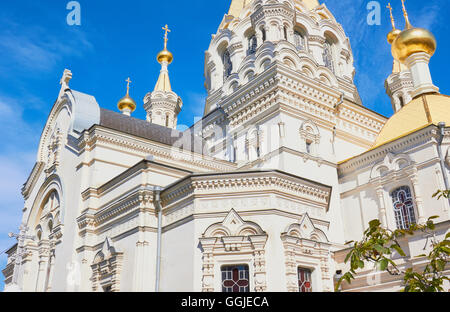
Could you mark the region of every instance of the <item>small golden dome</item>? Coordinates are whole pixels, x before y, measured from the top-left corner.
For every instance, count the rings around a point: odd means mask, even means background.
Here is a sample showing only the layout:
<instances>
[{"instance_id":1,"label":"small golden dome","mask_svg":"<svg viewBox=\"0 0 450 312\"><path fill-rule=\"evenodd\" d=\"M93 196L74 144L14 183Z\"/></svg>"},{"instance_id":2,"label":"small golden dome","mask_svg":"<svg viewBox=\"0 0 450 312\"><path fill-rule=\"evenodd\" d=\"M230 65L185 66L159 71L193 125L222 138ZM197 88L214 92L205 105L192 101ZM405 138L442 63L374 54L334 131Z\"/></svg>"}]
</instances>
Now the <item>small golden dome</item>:
<instances>
[{"instance_id":1,"label":"small golden dome","mask_svg":"<svg viewBox=\"0 0 450 312\"><path fill-rule=\"evenodd\" d=\"M429 31L425 29L421 28L413 28L402 31L393 42L392 47L392 53L393 57L402 63L405 63L406 59L410 56L415 53L424 52L432 56L436 50L437 46L436 40L433 34Z\"/></svg>"},{"instance_id":2,"label":"small golden dome","mask_svg":"<svg viewBox=\"0 0 450 312\"><path fill-rule=\"evenodd\" d=\"M118 103L118 107L120 111L127 110L127 109L131 111L129 112L133 112L135 111L137 106L135 101L127 94L126 96L121 99Z\"/></svg>"},{"instance_id":3,"label":"small golden dome","mask_svg":"<svg viewBox=\"0 0 450 312\"><path fill-rule=\"evenodd\" d=\"M166 49L165 49L160 52L159 52L157 56L157 60L160 64L164 61L165 61L169 64L171 64L173 60L173 54L169 51Z\"/></svg>"},{"instance_id":4,"label":"small golden dome","mask_svg":"<svg viewBox=\"0 0 450 312\"><path fill-rule=\"evenodd\" d=\"M397 29L393 29L387 36L387 40L389 44L392 44L394 41L398 36L401 32L401 30Z\"/></svg>"}]
</instances>

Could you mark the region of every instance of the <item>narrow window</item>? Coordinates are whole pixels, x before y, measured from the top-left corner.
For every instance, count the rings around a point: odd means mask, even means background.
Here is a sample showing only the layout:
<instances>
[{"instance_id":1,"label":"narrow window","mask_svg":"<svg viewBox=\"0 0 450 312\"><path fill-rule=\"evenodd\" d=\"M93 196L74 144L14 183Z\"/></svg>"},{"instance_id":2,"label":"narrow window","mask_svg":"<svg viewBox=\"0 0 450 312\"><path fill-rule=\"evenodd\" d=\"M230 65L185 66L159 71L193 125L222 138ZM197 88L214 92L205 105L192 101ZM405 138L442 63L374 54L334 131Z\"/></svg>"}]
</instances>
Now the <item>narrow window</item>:
<instances>
[{"instance_id":1,"label":"narrow window","mask_svg":"<svg viewBox=\"0 0 450 312\"><path fill-rule=\"evenodd\" d=\"M400 96L399 99L400 103L400 107L403 108L405 104L404 101L403 96Z\"/></svg>"},{"instance_id":2,"label":"narrow window","mask_svg":"<svg viewBox=\"0 0 450 312\"><path fill-rule=\"evenodd\" d=\"M312 292L312 274L311 270L302 268L298 268L298 276L299 292Z\"/></svg>"},{"instance_id":3,"label":"narrow window","mask_svg":"<svg viewBox=\"0 0 450 312\"><path fill-rule=\"evenodd\" d=\"M306 143L306 152L309 154L313 153L312 152L312 141L307 140Z\"/></svg>"},{"instance_id":4,"label":"narrow window","mask_svg":"<svg viewBox=\"0 0 450 312\"><path fill-rule=\"evenodd\" d=\"M240 265L236 266L225 266L221 268L222 274L222 292L249 292L250 290L249 271L249 267L246 265Z\"/></svg>"},{"instance_id":5,"label":"narrow window","mask_svg":"<svg viewBox=\"0 0 450 312\"><path fill-rule=\"evenodd\" d=\"M247 55L251 55L256 53L257 47L257 40L256 35L252 35L249 39Z\"/></svg>"},{"instance_id":6,"label":"narrow window","mask_svg":"<svg viewBox=\"0 0 450 312\"><path fill-rule=\"evenodd\" d=\"M262 39L264 43L266 40L266 32L264 28L261 29L262 35Z\"/></svg>"},{"instance_id":7,"label":"narrow window","mask_svg":"<svg viewBox=\"0 0 450 312\"><path fill-rule=\"evenodd\" d=\"M299 50L304 50L305 48L305 46L304 41L305 41L303 36L299 31L295 31L294 34L294 43L298 51Z\"/></svg>"},{"instance_id":8,"label":"narrow window","mask_svg":"<svg viewBox=\"0 0 450 312\"><path fill-rule=\"evenodd\" d=\"M230 76L232 72L233 69L231 60L229 51L227 50L226 50L223 55L224 76L224 80Z\"/></svg>"},{"instance_id":9,"label":"narrow window","mask_svg":"<svg viewBox=\"0 0 450 312\"><path fill-rule=\"evenodd\" d=\"M324 46L323 59L325 66L331 70L334 74L333 54L332 53L332 43L328 40L327 39Z\"/></svg>"},{"instance_id":10,"label":"narrow window","mask_svg":"<svg viewBox=\"0 0 450 312\"><path fill-rule=\"evenodd\" d=\"M165 123L166 127L169 127L169 115L166 115L166 118Z\"/></svg>"},{"instance_id":11,"label":"narrow window","mask_svg":"<svg viewBox=\"0 0 450 312\"><path fill-rule=\"evenodd\" d=\"M411 225L416 223L416 219L414 209L414 204L410 188L408 186L404 186L392 191L391 195L393 202L397 228L405 230L410 228Z\"/></svg>"},{"instance_id":12,"label":"narrow window","mask_svg":"<svg viewBox=\"0 0 450 312\"><path fill-rule=\"evenodd\" d=\"M287 40L288 40L287 27L284 27L284 39Z\"/></svg>"}]
</instances>

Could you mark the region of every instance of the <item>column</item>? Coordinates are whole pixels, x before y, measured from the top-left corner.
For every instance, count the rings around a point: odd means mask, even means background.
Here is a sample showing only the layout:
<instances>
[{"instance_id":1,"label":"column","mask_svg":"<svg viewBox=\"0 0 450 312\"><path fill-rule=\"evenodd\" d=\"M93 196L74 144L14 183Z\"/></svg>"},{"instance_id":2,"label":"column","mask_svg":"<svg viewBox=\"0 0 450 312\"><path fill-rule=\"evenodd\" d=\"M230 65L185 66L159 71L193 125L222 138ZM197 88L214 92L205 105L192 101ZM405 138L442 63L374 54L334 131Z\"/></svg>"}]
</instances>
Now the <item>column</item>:
<instances>
[{"instance_id":1,"label":"column","mask_svg":"<svg viewBox=\"0 0 450 312\"><path fill-rule=\"evenodd\" d=\"M417 173L415 173L411 178L411 180L415 197L416 207L417 205L418 219L418 223L423 225L426 221L425 213L423 204L423 200L421 194L420 186L419 185L419 181Z\"/></svg>"},{"instance_id":2,"label":"column","mask_svg":"<svg viewBox=\"0 0 450 312\"><path fill-rule=\"evenodd\" d=\"M379 185L376 190L377 195L379 203L379 218L381 223L384 228L388 228L386 211L384 195L384 190L382 186L383 185Z\"/></svg>"}]
</instances>

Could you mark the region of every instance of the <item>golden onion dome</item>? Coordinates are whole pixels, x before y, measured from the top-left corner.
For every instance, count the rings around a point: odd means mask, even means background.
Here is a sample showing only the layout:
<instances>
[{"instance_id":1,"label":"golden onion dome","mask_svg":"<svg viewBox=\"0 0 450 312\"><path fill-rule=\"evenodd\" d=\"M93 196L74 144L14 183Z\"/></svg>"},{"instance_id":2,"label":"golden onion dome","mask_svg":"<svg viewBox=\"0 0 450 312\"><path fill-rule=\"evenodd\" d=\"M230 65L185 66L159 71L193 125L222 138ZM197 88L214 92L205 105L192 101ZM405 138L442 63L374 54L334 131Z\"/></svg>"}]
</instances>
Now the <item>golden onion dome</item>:
<instances>
[{"instance_id":1,"label":"golden onion dome","mask_svg":"<svg viewBox=\"0 0 450 312\"><path fill-rule=\"evenodd\" d=\"M389 44L392 44L394 41L398 36L401 32L401 30L397 29L393 29L387 36L387 40Z\"/></svg>"},{"instance_id":2,"label":"golden onion dome","mask_svg":"<svg viewBox=\"0 0 450 312\"><path fill-rule=\"evenodd\" d=\"M435 38L433 34L429 31L425 29L421 28L411 28L405 30L401 32L393 42L392 47L392 53L393 57L402 63L405 63L406 59L410 56L415 53L425 52L431 56L435 53L437 47L437 43Z\"/></svg>"},{"instance_id":3,"label":"golden onion dome","mask_svg":"<svg viewBox=\"0 0 450 312\"><path fill-rule=\"evenodd\" d=\"M120 111L127 110L131 110L129 111L133 112L135 111L137 106L135 101L127 94L126 96L121 99L118 103L118 107Z\"/></svg>"},{"instance_id":4,"label":"golden onion dome","mask_svg":"<svg viewBox=\"0 0 450 312\"><path fill-rule=\"evenodd\" d=\"M437 125L441 122L445 122L448 127L450 124L450 97L445 95L437 94L426 94L415 98L396 113L389 119L379 134L375 143L374 148L396 140L409 134L426 127L432 124Z\"/></svg>"},{"instance_id":5,"label":"golden onion dome","mask_svg":"<svg viewBox=\"0 0 450 312\"><path fill-rule=\"evenodd\" d=\"M160 52L159 52L157 56L157 60L160 64L164 61L165 61L169 64L171 64L173 60L173 54L169 51L166 49L165 49Z\"/></svg>"}]
</instances>

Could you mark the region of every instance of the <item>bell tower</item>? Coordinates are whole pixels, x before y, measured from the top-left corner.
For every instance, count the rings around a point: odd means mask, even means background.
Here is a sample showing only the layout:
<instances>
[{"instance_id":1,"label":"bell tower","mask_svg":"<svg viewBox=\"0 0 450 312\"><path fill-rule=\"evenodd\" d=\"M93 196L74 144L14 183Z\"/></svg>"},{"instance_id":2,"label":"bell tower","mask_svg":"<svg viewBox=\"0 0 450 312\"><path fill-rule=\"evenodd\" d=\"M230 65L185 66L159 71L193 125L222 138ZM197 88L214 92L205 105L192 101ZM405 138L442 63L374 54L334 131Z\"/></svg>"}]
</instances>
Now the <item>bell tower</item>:
<instances>
[{"instance_id":1,"label":"bell tower","mask_svg":"<svg viewBox=\"0 0 450 312\"><path fill-rule=\"evenodd\" d=\"M167 50L168 34L170 31L167 25L162 29L165 31L164 42L164 48L157 56L157 60L161 65L161 71L153 92L147 94L144 99L144 108L147 113L147 121L162 126L174 129L177 127L177 117L181 110L183 104L181 98L176 93L172 91L171 85L169 77L168 66L173 62L173 56L171 52Z\"/></svg>"}]
</instances>

